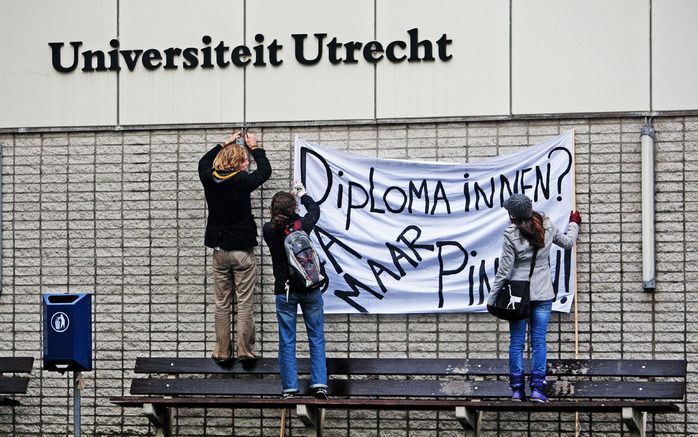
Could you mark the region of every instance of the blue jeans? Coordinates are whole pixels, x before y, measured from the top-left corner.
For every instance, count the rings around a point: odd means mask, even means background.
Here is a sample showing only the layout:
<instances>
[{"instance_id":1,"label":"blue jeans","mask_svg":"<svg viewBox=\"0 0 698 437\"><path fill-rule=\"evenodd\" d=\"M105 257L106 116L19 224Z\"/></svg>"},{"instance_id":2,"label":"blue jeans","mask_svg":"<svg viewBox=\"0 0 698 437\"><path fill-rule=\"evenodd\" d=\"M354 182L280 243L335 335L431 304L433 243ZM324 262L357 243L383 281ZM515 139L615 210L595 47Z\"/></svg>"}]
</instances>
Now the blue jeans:
<instances>
[{"instance_id":1,"label":"blue jeans","mask_svg":"<svg viewBox=\"0 0 698 437\"><path fill-rule=\"evenodd\" d=\"M509 370L510 374L524 374L523 354L525 343L527 326L530 321L531 331L531 373L537 373L543 375L546 373L546 365L547 345L546 338L548 323L550 318L552 306L552 300L545 301L530 301L531 311L529 318L520 321L510 322Z\"/></svg>"},{"instance_id":2,"label":"blue jeans","mask_svg":"<svg viewBox=\"0 0 698 437\"><path fill-rule=\"evenodd\" d=\"M311 388L322 387L327 387L327 377L325 349L323 299L321 291L317 289L308 293L290 293L287 298L285 294L276 295L276 306L279 334L279 363L283 392L299 392L296 358L296 331L297 309L299 304L303 315L309 342L311 369Z\"/></svg>"}]
</instances>

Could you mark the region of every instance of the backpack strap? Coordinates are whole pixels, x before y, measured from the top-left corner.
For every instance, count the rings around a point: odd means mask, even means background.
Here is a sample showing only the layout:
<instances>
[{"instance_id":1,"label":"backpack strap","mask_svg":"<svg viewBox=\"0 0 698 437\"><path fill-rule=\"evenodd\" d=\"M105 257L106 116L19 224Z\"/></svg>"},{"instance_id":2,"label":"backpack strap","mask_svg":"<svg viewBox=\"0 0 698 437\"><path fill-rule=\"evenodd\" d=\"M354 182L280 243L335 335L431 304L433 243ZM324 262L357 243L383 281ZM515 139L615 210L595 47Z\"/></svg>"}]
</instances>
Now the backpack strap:
<instances>
[{"instance_id":1,"label":"backpack strap","mask_svg":"<svg viewBox=\"0 0 698 437\"><path fill-rule=\"evenodd\" d=\"M284 230L284 236L287 236L292 232L300 230L302 228L302 224L300 219L297 219L286 226Z\"/></svg>"},{"instance_id":2,"label":"backpack strap","mask_svg":"<svg viewBox=\"0 0 698 437\"><path fill-rule=\"evenodd\" d=\"M535 264L537 255L538 249L539 248L535 247L533 253L532 258L529 275L529 281L534 271Z\"/></svg>"}]
</instances>

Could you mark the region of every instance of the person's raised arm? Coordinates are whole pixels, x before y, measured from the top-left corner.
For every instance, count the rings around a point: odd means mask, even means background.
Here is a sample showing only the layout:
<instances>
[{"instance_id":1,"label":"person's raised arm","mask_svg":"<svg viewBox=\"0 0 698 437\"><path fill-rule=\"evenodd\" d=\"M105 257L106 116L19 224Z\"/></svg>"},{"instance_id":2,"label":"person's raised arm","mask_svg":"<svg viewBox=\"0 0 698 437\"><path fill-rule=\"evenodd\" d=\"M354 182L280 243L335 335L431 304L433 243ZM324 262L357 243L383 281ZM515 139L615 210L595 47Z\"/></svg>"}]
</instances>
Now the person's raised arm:
<instances>
[{"instance_id":1,"label":"person's raised arm","mask_svg":"<svg viewBox=\"0 0 698 437\"><path fill-rule=\"evenodd\" d=\"M302 228L306 233L310 233L319 219L321 213L320 208L311 196L306 193L305 188L302 183L298 182L293 186L293 191L296 196L299 197L302 204L306 208L306 213L302 218Z\"/></svg>"},{"instance_id":2,"label":"person's raised arm","mask_svg":"<svg viewBox=\"0 0 698 437\"><path fill-rule=\"evenodd\" d=\"M553 223L554 234L553 235L553 242L557 245L565 249L571 249L577 238L582 220L581 215L578 211L572 211L570 214L569 225L566 233L562 233Z\"/></svg>"},{"instance_id":3,"label":"person's raised arm","mask_svg":"<svg viewBox=\"0 0 698 437\"><path fill-rule=\"evenodd\" d=\"M270 163L266 156L265 151L257 144L256 136L252 133L247 132L245 135L245 141L250 150L250 152L257 165L257 169L252 172L243 174L238 183L241 188L251 192L263 184L267 180L271 177L272 169Z\"/></svg>"},{"instance_id":4,"label":"person's raised arm","mask_svg":"<svg viewBox=\"0 0 698 437\"><path fill-rule=\"evenodd\" d=\"M212 180L212 173L213 163L217 155L223 148L228 147L233 144L236 139L240 136L240 132L238 131L227 137L225 141L221 144L218 144L202 156L198 165L198 172L201 181Z\"/></svg>"}]
</instances>

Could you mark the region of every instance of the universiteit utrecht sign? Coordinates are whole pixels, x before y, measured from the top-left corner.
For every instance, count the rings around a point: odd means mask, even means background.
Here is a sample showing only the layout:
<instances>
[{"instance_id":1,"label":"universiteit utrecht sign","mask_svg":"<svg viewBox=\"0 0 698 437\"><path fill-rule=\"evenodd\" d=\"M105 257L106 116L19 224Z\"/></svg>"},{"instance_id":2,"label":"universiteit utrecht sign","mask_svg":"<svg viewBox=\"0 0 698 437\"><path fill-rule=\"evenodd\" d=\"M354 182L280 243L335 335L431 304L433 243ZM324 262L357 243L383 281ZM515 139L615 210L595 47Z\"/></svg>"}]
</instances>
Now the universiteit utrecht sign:
<instances>
[{"instance_id":1,"label":"universiteit utrecht sign","mask_svg":"<svg viewBox=\"0 0 698 437\"><path fill-rule=\"evenodd\" d=\"M204 35L201 40L203 47L181 47L134 49L122 49L118 39L109 40L110 50L83 49L83 41L70 41L64 51L65 42L50 42L53 69L62 73L70 73L79 68L84 72L120 71L125 68L132 72L140 65L147 70L177 70L180 66L183 70L225 68L233 64L236 68L251 65L256 67L279 66L284 62L284 48L277 39L267 42L264 35L260 33L254 36L256 44L250 47L244 44L230 47L225 41L214 42L212 36ZM375 64L385 59L391 63L449 61L452 57L449 48L453 41L444 33L436 40L424 39L420 40L418 27L406 31L406 38L385 43L378 41L342 41L325 33L315 33L311 35L306 33L292 34L294 59L300 64L311 66L324 61L333 64L353 64L364 62Z\"/></svg>"}]
</instances>

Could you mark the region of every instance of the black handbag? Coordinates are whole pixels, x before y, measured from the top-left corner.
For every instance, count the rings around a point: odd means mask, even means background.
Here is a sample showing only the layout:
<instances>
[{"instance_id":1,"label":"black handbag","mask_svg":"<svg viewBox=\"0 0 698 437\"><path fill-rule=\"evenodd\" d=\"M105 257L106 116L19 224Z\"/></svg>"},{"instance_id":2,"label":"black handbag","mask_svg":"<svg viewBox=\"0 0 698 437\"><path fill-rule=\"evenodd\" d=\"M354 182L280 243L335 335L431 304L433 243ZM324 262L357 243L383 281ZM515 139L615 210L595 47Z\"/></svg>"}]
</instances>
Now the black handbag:
<instances>
[{"instance_id":1,"label":"black handbag","mask_svg":"<svg viewBox=\"0 0 698 437\"><path fill-rule=\"evenodd\" d=\"M493 315L498 318L510 321L517 321L527 319L530 313L530 279L534 270L538 248L534 248L528 280L524 281L514 281L506 280L501 289L497 291L497 294L493 305L487 305L487 310Z\"/></svg>"}]
</instances>

